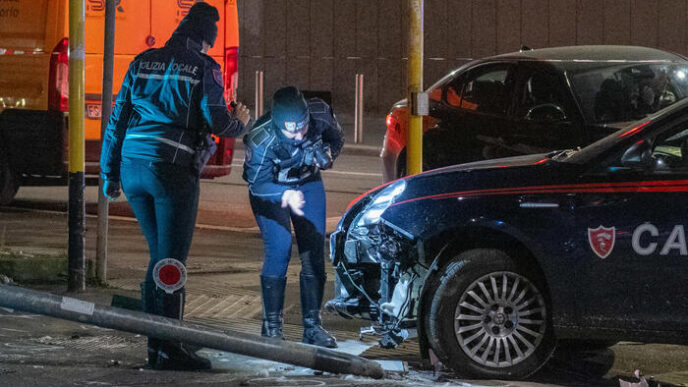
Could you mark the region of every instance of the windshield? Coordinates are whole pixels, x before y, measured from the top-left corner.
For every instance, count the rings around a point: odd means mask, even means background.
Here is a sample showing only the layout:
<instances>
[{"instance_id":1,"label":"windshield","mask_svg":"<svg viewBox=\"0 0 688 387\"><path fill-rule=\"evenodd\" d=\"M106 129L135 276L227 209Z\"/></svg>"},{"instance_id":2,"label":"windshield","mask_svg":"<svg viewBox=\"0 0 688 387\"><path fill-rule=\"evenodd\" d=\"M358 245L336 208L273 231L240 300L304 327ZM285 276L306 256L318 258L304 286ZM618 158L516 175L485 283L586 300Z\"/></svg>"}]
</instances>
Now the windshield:
<instances>
[{"instance_id":1,"label":"windshield","mask_svg":"<svg viewBox=\"0 0 688 387\"><path fill-rule=\"evenodd\" d=\"M596 157L625 139L632 134L641 130L650 123L655 122L664 117L673 115L674 113L684 111L688 105L688 99L685 100L661 111L653 114L621 129L620 130L601 139L581 149L567 150L553 156L552 160L570 163L583 163Z\"/></svg>"},{"instance_id":2,"label":"windshield","mask_svg":"<svg viewBox=\"0 0 688 387\"><path fill-rule=\"evenodd\" d=\"M585 63L577 62L575 68L569 69L568 73L575 93L581 106L586 122L594 124L611 124L639 120L654 112L680 101L688 96L688 65L676 63L649 63L645 62L627 63L617 63L611 62L599 63Z\"/></svg>"}]
</instances>

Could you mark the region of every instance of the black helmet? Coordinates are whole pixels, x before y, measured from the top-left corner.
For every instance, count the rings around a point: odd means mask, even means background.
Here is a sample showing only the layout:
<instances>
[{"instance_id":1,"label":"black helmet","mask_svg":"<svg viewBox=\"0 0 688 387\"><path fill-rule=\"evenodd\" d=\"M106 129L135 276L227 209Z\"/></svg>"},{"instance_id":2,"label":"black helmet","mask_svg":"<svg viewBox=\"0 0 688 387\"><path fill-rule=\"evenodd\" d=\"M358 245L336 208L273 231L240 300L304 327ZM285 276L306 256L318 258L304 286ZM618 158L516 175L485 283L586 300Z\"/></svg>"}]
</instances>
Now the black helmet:
<instances>
[{"instance_id":1,"label":"black helmet","mask_svg":"<svg viewBox=\"0 0 688 387\"><path fill-rule=\"evenodd\" d=\"M302 93L296 87L288 86L278 90L273 94L272 109L271 114L273 123L281 130L285 130L292 133L301 131L309 122L309 110L308 105Z\"/></svg>"}]
</instances>

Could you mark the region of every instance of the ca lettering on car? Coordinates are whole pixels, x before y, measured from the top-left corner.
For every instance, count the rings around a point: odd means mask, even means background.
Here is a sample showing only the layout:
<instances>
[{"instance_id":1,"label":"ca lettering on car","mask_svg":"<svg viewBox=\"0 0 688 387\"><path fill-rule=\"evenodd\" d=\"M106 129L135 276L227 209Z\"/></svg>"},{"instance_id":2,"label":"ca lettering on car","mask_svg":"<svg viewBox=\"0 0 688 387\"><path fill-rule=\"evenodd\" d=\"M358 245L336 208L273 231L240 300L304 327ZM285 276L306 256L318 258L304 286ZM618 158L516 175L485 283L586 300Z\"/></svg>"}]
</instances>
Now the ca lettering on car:
<instances>
[{"instance_id":1,"label":"ca lettering on car","mask_svg":"<svg viewBox=\"0 0 688 387\"><path fill-rule=\"evenodd\" d=\"M655 254L660 245L660 240L656 239L661 235L659 229L654 225L650 223L645 223L636 227L633 232L632 239L632 247L635 253L639 255L646 256ZM666 240L662 244L658 254L663 256L670 255L673 251L677 251L680 256L688 256L688 248L686 243L685 230L684 225L675 225Z\"/></svg>"}]
</instances>

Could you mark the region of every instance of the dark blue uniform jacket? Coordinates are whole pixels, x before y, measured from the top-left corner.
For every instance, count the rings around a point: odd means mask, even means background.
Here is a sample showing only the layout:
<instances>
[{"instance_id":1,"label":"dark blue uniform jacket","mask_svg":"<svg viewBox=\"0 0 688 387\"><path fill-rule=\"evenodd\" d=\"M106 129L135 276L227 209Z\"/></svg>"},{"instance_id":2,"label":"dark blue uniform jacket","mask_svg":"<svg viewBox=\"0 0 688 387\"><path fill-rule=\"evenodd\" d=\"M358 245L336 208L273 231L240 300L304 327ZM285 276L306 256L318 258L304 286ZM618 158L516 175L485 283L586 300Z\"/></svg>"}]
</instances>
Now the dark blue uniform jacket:
<instances>
[{"instance_id":1,"label":"dark blue uniform jacket","mask_svg":"<svg viewBox=\"0 0 688 387\"><path fill-rule=\"evenodd\" d=\"M244 129L244 125L229 112L223 95L224 91L219 64L210 57L200 52L201 45L182 35L173 35L163 48L146 50L137 56L129 66L104 135L100 161L101 173L109 179L118 180L121 156L189 166L193 164L196 150L201 140L201 133L210 133L225 137L237 137Z\"/></svg>"},{"instance_id":2,"label":"dark blue uniform jacket","mask_svg":"<svg viewBox=\"0 0 688 387\"><path fill-rule=\"evenodd\" d=\"M308 101L310 115L309 128L304 140L298 143L286 138L272 122L269 112L259 118L253 128L244 138L246 149L243 178L248 182L250 194L268 200L279 201L284 191L290 189L298 189L299 184L320 179L320 170L306 161L307 148L320 140L325 144L329 145L333 159L337 157L344 143L343 133L341 128L329 106L322 100L318 98L313 98Z\"/></svg>"}]
</instances>

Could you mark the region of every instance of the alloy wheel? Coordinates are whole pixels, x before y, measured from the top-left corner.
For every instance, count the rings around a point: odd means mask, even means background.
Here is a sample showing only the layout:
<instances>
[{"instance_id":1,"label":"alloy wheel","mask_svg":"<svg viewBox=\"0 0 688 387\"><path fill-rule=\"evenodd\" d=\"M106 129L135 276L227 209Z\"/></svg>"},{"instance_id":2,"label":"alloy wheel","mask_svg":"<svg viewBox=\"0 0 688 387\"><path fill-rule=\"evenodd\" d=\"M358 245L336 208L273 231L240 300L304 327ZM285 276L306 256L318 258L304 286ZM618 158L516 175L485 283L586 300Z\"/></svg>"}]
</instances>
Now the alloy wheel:
<instances>
[{"instance_id":1,"label":"alloy wheel","mask_svg":"<svg viewBox=\"0 0 688 387\"><path fill-rule=\"evenodd\" d=\"M468 286L460 298L454 313L454 325L456 338L462 351L474 361L482 365L500 368L509 367L519 363L533 354L543 340L547 326L547 310L544 298L538 289L525 276L512 272L504 271L491 273L481 277Z\"/></svg>"}]
</instances>

